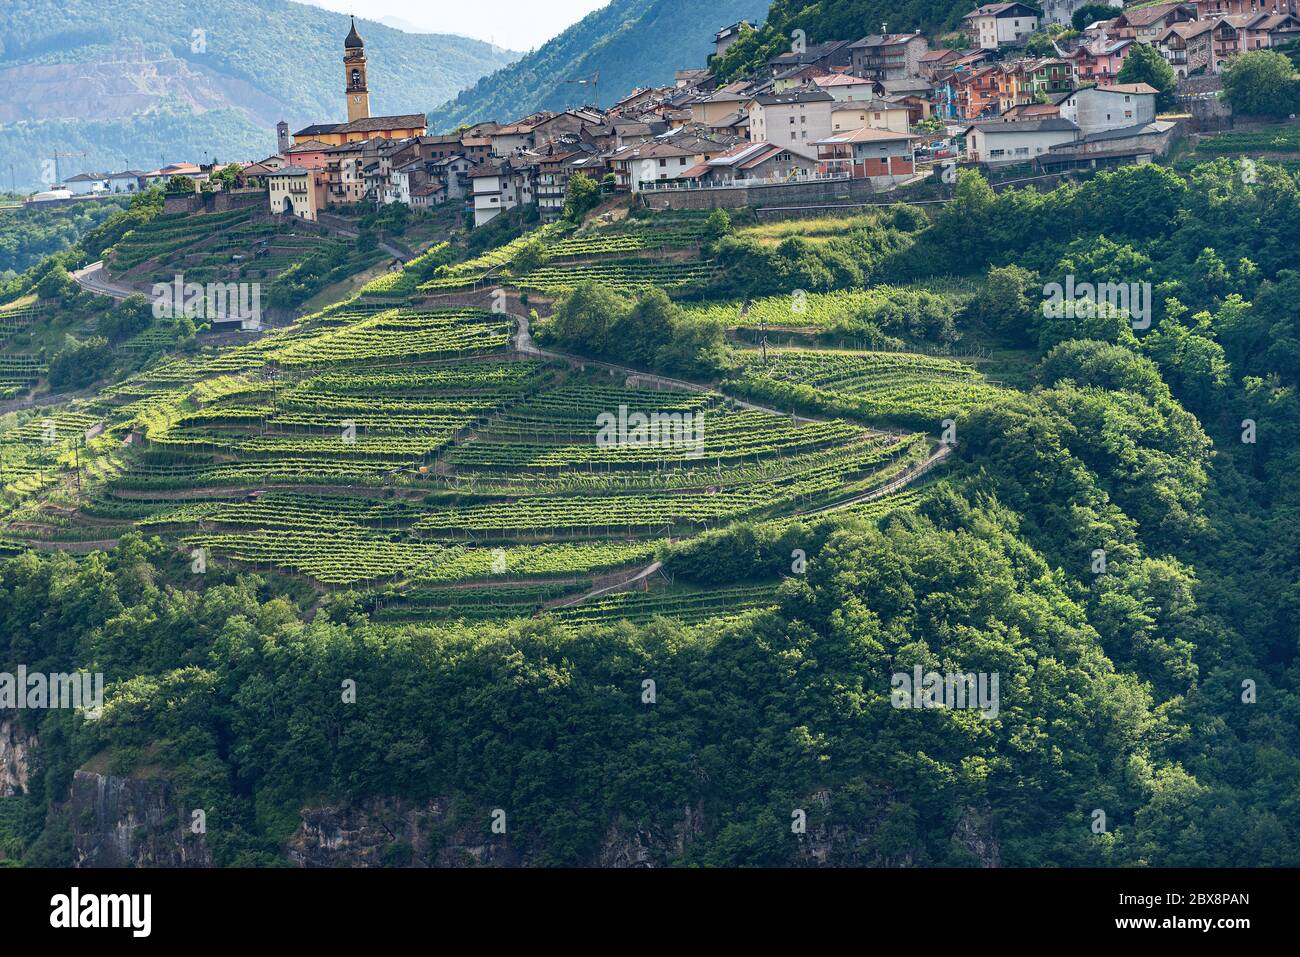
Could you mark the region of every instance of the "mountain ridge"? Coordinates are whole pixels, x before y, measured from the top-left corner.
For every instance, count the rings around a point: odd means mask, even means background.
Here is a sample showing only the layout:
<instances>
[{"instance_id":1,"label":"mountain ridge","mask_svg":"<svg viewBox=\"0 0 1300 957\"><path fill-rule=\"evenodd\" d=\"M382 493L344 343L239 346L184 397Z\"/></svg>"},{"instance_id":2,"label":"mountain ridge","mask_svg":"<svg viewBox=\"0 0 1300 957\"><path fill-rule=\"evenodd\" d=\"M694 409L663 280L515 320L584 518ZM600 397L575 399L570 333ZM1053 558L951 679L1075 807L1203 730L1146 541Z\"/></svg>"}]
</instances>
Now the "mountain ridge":
<instances>
[{"instance_id":1,"label":"mountain ridge","mask_svg":"<svg viewBox=\"0 0 1300 957\"><path fill-rule=\"evenodd\" d=\"M156 167L159 163L150 126L166 127L169 136L160 143L168 161L202 159L204 152L232 160L261 158L275 149L274 125L282 118L294 126L345 119L341 47L349 25L348 16L286 0L232 0L215 8L186 0L163 6L140 0L71 0L56 7L52 0L12 0L0 9L0 167L17 184L30 188L41 184L41 160L57 153L72 154L71 165ZM442 34L410 34L367 19L357 23L366 42L373 109L378 114L424 112L481 76L512 61L518 54L479 40Z\"/></svg>"},{"instance_id":2,"label":"mountain ridge","mask_svg":"<svg viewBox=\"0 0 1300 957\"><path fill-rule=\"evenodd\" d=\"M600 104L606 107L638 86L671 83L675 69L705 66L712 49L712 35L720 28L741 19L762 20L769 9L766 0L722 0L706 6L686 0L613 0L506 68L486 76L430 113L430 129L449 130L460 124L493 119L503 121L544 109L560 110L590 100L587 87L564 82L600 74L598 89Z\"/></svg>"}]
</instances>

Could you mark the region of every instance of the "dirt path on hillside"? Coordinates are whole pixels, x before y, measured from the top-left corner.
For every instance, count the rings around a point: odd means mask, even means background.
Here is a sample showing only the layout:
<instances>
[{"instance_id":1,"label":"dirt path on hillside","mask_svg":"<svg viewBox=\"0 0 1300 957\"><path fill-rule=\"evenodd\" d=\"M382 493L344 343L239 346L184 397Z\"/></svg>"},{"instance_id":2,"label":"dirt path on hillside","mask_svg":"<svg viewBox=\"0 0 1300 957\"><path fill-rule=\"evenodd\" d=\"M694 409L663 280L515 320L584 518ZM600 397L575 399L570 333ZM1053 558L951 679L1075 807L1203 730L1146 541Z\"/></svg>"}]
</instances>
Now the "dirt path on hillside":
<instances>
[{"instance_id":1,"label":"dirt path on hillside","mask_svg":"<svg viewBox=\"0 0 1300 957\"><path fill-rule=\"evenodd\" d=\"M824 421L788 413L724 394L716 387L638 370L629 367L538 347L532 337L528 316L514 315L518 327L514 340L515 350L526 355L565 362L575 366L605 369L624 376L629 383L650 385L683 391L719 393L742 409L764 412L789 419L796 424L811 424ZM896 434L883 430L868 430L883 434Z\"/></svg>"}]
</instances>

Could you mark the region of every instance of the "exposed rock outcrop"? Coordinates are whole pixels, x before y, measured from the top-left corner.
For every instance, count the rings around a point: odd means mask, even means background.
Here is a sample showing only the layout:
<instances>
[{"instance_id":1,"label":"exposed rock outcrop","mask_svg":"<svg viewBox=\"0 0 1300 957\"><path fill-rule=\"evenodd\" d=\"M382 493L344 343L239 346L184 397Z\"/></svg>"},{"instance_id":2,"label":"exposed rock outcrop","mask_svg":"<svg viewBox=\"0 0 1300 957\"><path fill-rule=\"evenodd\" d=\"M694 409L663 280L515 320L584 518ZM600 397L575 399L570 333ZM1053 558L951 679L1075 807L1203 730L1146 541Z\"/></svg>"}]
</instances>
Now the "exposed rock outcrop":
<instances>
[{"instance_id":1,"label":"exposed rock outcrop","mask_svg":"<svg viewBox=\"0 0 1300 957\"><path fill-rule=\"evenodd\" d=\"M74 835L74 865L78 867L207 867L213 864L205 835L191 832L192 810L181 806L166 781L115 776L80 770L74 773L69 799L62 811L68 816Z\"/></svg>"},{"instance_id":2,"label":"exposed rock outcrop","mask_svg":"<svg viewBox=\"0 0 1300 957\"><path fill-rule=\"evenodd\" d=\"M633 825L625 822L611 826L592 864L598 867L623 868L644 868L664 865L683 855L694 840L705 832L705 818L703 806L698 805L684 808L682 819L669 827Z\"/></svg>"},{"instance_id":3,"label":"exposed rock outcrop","mask_svg":"<svg viewBox=\"0 0 1300 957\"><path fill-rule=\"evenodd\" d=\"M447 803L437 800L419 804L399 798L383 798L304 809L302 823L286 844L286 854L291 862L304 867L362 867L395 866L432 867L516 866L525 862L509 838L507 816L507 834L491 834L488 819L472 823L456 820Z\"/></svg>"},{"instance_id":4,"label":"exposed rock outcrop","mask_svg":"<svg viewBox=\"0 0 1300 957\"><path fill-rule=\"evenodd\" d=\"M197 112L215 109L235 108L248 111L261 123L273 123L283 110L270 96L244 80L217 72L201 63L182 59L165 52L148 52L140 44L127 44L118 48L113 56L92 62L55 62L21 64L0 70L0 82L5 92L0 97L0 124L65 118L100 121L136 115L144 111L181 104Z\"/></svg>"},{"instance_id":5,"label":"exposed rock outcrop","mask_svg":"<svg viewBox=\"0 0 1300 957\"><path fill-rule=\"evenodd\" d=\"M324 804L303 809L299 826L282 846L285 860L300 867L512 867L541 863L545 850L517 837L508 819L506 834L492 833L490 817L454 808L450 800L414 801L394 796ZM190 832L191 810L181 807L171 787L162 780L113 776L82 770L75 773L70 798L59 810L72 822L76 867L141 866L212 866L205 836ZM918 864L917 852L897 822L889 823L890 805L884 802L864 816L835 814L836 792L822 789L804 800L808 831L796 835L790 863L808 867L906 867ZM688 858L693 844L708 834L711 821L702 803L683 808L680 820L652 823L615 821L586 865L605 868L667 867ZM978 867L1000 866L1000 846L989 811L966 806L948 839Z\"/></svg>"},{"instance_id":6,"label":"exposed rock outcrop","mask_svg":"<svg viewBox=\"0 0 1300 957\"><path fill-rule=\"evenodd\" d=\"M885 819L885 807L873 818L852 821L836 820L833 814L834 794L823 789L811 795L806 803L811 819L813 807L822 810L817 823L809 822L807 833L800 836L796 862L800 866L825 867L910 867L917 864L915 849L910 848L885 852L880 839L881 826ZM998 867L1000 863L1000 848L989 813L966 806L950 838L952 844L970 854L974 863L981 867Z\"/></svg>"},{"instance_id":7,"label":"exposed rock outcrop","mask_svg":"<svg viewBox=\"0 0 1300 957\"><path fill-rule=\"evenodd\" d=\"M30 756L37 743L36 737L20 729L16 720L9 718L0 720L0 797L11 796L27 792L30 769Z\"/></svg>"}]
</instances>

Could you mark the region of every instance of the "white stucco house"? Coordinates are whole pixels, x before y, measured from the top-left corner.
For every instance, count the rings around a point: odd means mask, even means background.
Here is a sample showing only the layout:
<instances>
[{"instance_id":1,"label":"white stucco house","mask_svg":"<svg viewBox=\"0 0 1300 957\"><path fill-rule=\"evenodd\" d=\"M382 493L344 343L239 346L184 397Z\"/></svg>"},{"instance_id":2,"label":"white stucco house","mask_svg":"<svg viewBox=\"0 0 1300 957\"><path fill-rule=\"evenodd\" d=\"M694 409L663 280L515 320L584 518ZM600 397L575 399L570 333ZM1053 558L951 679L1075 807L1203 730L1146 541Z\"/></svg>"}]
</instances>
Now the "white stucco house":
<instances>
[{"instance_id":1,"label":"white stucco house","mask_svg":"<svg viewBox=\"0 0 1300 957\"><path fill-rule=\"evenodd\" d=\"M1037 157L1047 154L1052 146L1076 141L1082 133L1074 122L1060 117L1050 117L1042 119L1012 122L995 119L971 124L965 128L966 158L970 161L993 165L1031 162Z\"/></svg>"},{"instance_id":2,"label":"white stucco house","mask_svg":"<svg viewBox=\"0 0 1300 957\"><path fill-rule=\"evenodd\" d=\"M1074 91L1058 104L1060 117L1076 124L1085 134L1148 124L1155 120L1157 90L1146 83L1085 87Z\"/></svg>"},{"instance_id":3,"label":"white stucco house","mask_svg":"<svg viewBox=\"0 0 1300 957\"><path fill-rule=\"evenodd\" d=\"M983 4L963 17L963 27L973 44L983 49L996 49L1003 46L1014 46L1023 45L1031 34L1038 29L1039 13L1022 2Z\"/></svg>"}]
</instances>

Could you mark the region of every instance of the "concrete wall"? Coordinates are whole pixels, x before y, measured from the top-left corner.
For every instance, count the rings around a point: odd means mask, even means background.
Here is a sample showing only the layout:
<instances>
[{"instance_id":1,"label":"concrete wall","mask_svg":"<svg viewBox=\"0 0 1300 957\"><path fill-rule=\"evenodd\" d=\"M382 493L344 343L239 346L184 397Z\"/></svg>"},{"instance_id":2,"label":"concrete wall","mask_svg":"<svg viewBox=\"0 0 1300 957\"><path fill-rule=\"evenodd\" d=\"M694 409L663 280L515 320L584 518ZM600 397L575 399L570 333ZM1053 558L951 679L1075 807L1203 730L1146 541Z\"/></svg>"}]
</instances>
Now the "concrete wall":
<instances>
[{"instance_id":1,"label":"concrete wall","mask_svg":"<svg viewBox=\"0 0 1300 957\"><path fill-rule=\"evenodd\" d=\"M244 189L179 196L167 196L164 200L164 209L165 213L184 212L216 212L253 207L268 208L268 194L266 190L256 189Z\"/></svg>"},{"instance_id":2,"label":"concrete wall","mask_svg":"<svg viewBox=\"0 0 1300 957\"><path fill-rule=\"evenodd\" d=\"M1186 98L1183 102L1184 107L1188 109L1197 130L1215 130L1238 125L1234 121L1232 107L1227 99L1214 96L1196 96Z\"/></svg>"},{"instance_id":3,"label":"concrete wall","mask_svg":"<svg viewBox=\"0 0 1300 957\"><path fill-rule=\"evenodd\" d=\"M861 201L878 196L883 190L881 185L865 179L851 180L833 180L788 184L771 184L732 188L651 191L639 194L643 203L650 209L699 209L756 207L805 204L828 204Z\"/></svg>"},{"instance_id":4,"label":"concrete wall","mask_svg":"<svg viewBox=\"0 0 1300 957\"><path fill-rule=\"evenodd\" d=\"M1177 123L1165 133L1136 135L1115 139L1108 139L1078 144L1077 148L1080 153L1102 153L1135 149L1153 149L1156 156L1163 156L1168 152L1173 143L1183 138L1186 132L1182 123Z\"/></svg>"}]
</instances>

